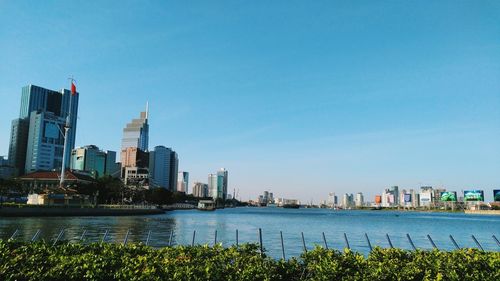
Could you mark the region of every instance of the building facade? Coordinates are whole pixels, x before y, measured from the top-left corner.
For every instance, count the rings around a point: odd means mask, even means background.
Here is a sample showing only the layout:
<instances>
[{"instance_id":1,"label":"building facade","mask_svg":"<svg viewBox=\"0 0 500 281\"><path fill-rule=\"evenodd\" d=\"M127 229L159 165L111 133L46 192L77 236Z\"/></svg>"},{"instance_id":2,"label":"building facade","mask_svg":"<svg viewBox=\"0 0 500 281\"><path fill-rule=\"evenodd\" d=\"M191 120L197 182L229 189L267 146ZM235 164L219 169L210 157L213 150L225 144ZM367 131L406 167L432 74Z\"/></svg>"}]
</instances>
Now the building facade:
<instances>
[{"instance_id":1,"label":"building facade","mask_svg":"<svg viewBox=\"0 0 500 281\"><path fill-rule=\"evenodd\" d=\"M208 184L203 183L199 182L195 182L193 186L193 191L192 193L194 197L201 198L209 197L208 186Z\"/></svg>"},{"instance_id":2,"label":"building facade","mask_svg":"<svg viewBox=\"0 0 500 281\"><path fill-rule=\"evenodd\" d=\"M129 123L126 126L123 130L123 134L122 143L121 147L122 151L127 148L132 147L138 148L143 151L148 151L149 139L148 109L146 105L146 111L140 113L140 118L134 119ZM122 161L123 164L123 158Z\"/></svg>"},{"instance_id":3,"label":"building facade","mask_svg":"<svg viewBox=\"0 0 500 281\"><path fill-rule=\"evenodd\" d=\"M187 172L182 171L178 172L177 191L179 192L188 193L189 179L189 173Z\"/></svg>"},{"instance_id":4,"label":"building facade","mask_svg":"<svg viewBox=\"0 0 500 281\"><path fill-rule=\"evenodd\" d=\"M79 93L72 94L69 90L64 89L58 92L33 85L29 85L22 88L21 102L19 118L14 120L11 127L11 135L9 149L9 157L12 166L18 168L18 174L42 170L60 170L62 164L62 160L64 148L64 140L63 133L65 124L69 124L69 131L67 143L66 168L69 168L70 152L75 146L77 122Z\"/></svg>"},{"instance_id":5,"label":"building facade","mask_svg":"<svg viewBox=\"0 0 500 281\"><path fill-rule=\"evenodd\" d=\"M100 150L97 146L93 145L86 146L74 149L71 154L71 161L70 166L72 170L76 170L89 172L93 174L96 178L105 176L106 175L113 176L118 170L119 172L119 167L116 162L116 152L112 151L104 151Z\"/></svg>"}]
</instances>

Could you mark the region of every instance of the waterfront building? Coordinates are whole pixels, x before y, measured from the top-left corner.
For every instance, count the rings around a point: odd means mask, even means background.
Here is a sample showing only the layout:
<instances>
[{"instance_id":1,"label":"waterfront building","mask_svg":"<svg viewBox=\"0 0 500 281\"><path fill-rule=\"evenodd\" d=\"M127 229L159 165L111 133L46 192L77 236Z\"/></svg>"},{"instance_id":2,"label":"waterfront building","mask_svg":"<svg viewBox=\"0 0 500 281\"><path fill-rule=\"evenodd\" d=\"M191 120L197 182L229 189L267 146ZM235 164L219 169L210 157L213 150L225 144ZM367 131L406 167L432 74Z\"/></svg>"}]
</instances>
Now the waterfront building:
<instances>
[{"instance_id":1,"label":"waterfront building","mask_svg":"<svg viewBox=\"0 0 500 281\"><path fill-rule=\"evenodd\" d=\"M29 122L28 118L19 118L12 121L11 126L11 131L8 157L10 166L14 167L16 170L16 176L24 174L26 159L26 152L28 137L29 126Z\"/></svg>"},{"instance_id":2,"label":"waterfront building","mask_svg":"<svg viewBox=\"0 0 500 281\"><path fill-rule=\"evenodd\" d=\"M8 179L12 178L16 176L16 169L13 167L9 165L9 161L2 156L0 156L0 179Z\"/></svg>"},{"instance_id":3,"label":"waterfront building","mask_svg":"<svg viewBox=\"0 0 500 281\"><path fill-rule=\"evenodd\" d=\"M330 208L334 208L338 206L338 199L336 195L334 194L336 193L330 192L328 197L327 206Z\"/></svg>"},{"instance_id":4,"label":"waterfront building","mask_svg":"<svg viewBox=\"0 0 500 281\"><path fill-rule=\"evenodd\" d=\"M64 137L62 131L67 121L69 121L70 128L67 143L66 168L69 168L70 152L75 146L78 109L78 92L72 94L71 91L64 89L58 92L33 85L29 85L22 88L21 102L19 118L12 121L9 149L9 157L11 165L15 167L20 175L34 171L45 170L60 170L62 162L64 147Z\"/></svg>"},{"instance_id":5,"label":"waterfront building","mask_svg":"<svg viewBox=\"0 0 500 281\"><path fill-rule=\"evenodd\" d=\"M199 182L195 182L193 186L193 196L199 198L204 198L209 197L209 191L208 193L209 187L208 189L208 184L203 183Z\"/></svg>"},{"instance_id":6,"label":"waterfront building","mask_svg":"<svg viewBox=\"0 0 500 281\"><path fill-rule=\"evenodd\" d=\"M421 189L420 195L419 197L420 201L419 205L423 207L429 207L432 205L433 201L433 190L432 186L422 186Z\"/></svg>"},{"instance_id":7,"label":"waterfront building","mask_svg":"<svg viewBox=\"0 0 500 281\"><path fill-rule=\"evenodd\" d=\"M170 159L170 173L169 186L169 190L174 191L175 191L178 179L178 166L179 162L177 153L175 151L171 150Z\"/></svg>"},{"instance_id":8,"label":"waterfront building","mask_svg":"<svg viewBox=\"0 0 500 281\"><path fill-rule=\"evenodd\" d=\"M188 172L181 171L179 172L178 172L177 191L179 192L188 193L189 174Z\"/></svg>"},{"instance_id":9,"label":"waterfront building","mask_svg":"<svg viewBox=\"0 0 500 281\"><path fill-rule=\"evenodd\" d=\"M149 183L149 169L141 167L126 167L122 168L123 178L124 184L128 186L142 187L146 189L149 189L150 184Z\"/></svg>"},{"instance_id":10,"label":"waterfront building","mask_svg":"<svg viewBox=\"0 0 500 281\"><path fill-rule=\"evenodd\" d=\"M208 176L208 180L209 196L213 198L214 200L216 199L218 195L217 190L217 175L215 174L209 174Z\"/></svg>"},{"instance_id":11,"label":"waterfront building","mask_svg":"<svg viewBox=\"0 0 500 281\"><path fill-rule=\"evenodd\" d=\"M18 177L18 179L24 187L29 189L33 191L37 190L43 190L60 189L60 179L61 173L58 171L38 171ZM95 179L90 176L86 174L75 171L65 170L65 183L67 187L73 188L81 184L90 184L95 183Z\"/></svg>"},{"instance_id":12,"label":"waterfront building","mask_svg":"<svg viewBox=\"0 0 500 281\"><path fill-rule=\"evenodd\" d=\"M411 200L411 207L416 208L420 206L420 197L418 193L413 189L410 189Z\"/></svg>"},{"instance_id":13,"label":"waterfront building","mask_svg":"<svg viewBox=\"0 0 500 281\"><path fill-rule=\"evenodd\" d=\"M71 152L71 160L70 167L72 170L76 170L89 172L93 174L95 178L102 177L106 175L112 176L118 172L119 168L116 162L116 152L112 151L104 151L100 150L97 146L93 145L90 145L82 147L76 148Z\"/></svg>"},{"instance_id":14,"label":"waterfront building","mask_svg":"<svg viewBox=\"0 0 500 281\"><path fill-rule=\"evenodd\" d=\"M217 198L221 198L224 200L226 200L227 196L228 180L228 172L225 168L221 168L217 173Z\"/></svg>"},{"instance_id":15,"label":"waterfront building","mask_svg":"<svg viewBox=\"0 0 500 281\"><path fill-rule=\"evenodd\" d=\"M342 205L344 209L346 209L350 208L354 206L354 198L353 194L349 194L345 193L343 196Z\"/></svg>"},{"instance_id":16,"label":"waterfront building","mask_svg":"<svg viewBox=\"0 0 500 281\"><path fill-rule=\"evenodd\" d=\"M140 113L140 117L136 119L132 119L132 121L126 125L126 126L123 130L123 135L121 148L123 152L123 150L130 147L138 148L143 151L148 151L149 139L148 109L148 105L146 105L146 111ZM123 162L123 158L121 161Z\"/></svg>"},{"instance_id":17,"label":"waterfront building","mask_svg":"<svg viewBox=\"0 0 500 281\"><path fill-rule=\"evenodd\" d=\"M356 195L355 202L355 206L358 208L363 207L364 203L364 198L362 193L360 192L359 191Z\"/></svg>"}]
</instances>

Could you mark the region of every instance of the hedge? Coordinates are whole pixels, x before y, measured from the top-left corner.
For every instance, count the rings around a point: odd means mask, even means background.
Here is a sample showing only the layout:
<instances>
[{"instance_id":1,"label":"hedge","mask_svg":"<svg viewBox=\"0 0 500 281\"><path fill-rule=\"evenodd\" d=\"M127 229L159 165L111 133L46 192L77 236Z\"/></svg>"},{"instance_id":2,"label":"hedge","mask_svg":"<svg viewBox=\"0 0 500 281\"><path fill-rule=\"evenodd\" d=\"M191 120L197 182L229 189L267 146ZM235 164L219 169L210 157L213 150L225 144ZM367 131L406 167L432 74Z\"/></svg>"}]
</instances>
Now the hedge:
<instances>
[{"instance_id":1,"label":"hedge","mask_svg":"<svg viewBox=\"0 0 500 281\"><path fill-rule=\"evenodd\" d=\"M0 280L194 280L500 280L500 252L486 252L475 249L464 249L450 252L434 250L430 251L410 251L399 249L388 249L376 248L366 257L361 254L347 250L340 252L336 250L328 250L318 247L296 258L285 260L277 260L265 255L260 255L257 245L245 244L238 247L223 248L219 245L213 247L204 245L192 246L180 246L157 249L140 244L129 244L125 246L118 244L94 243L90 244L62 243L55 246L43 241L32 243L0 240Z\"/></svg>"}]
</instances>

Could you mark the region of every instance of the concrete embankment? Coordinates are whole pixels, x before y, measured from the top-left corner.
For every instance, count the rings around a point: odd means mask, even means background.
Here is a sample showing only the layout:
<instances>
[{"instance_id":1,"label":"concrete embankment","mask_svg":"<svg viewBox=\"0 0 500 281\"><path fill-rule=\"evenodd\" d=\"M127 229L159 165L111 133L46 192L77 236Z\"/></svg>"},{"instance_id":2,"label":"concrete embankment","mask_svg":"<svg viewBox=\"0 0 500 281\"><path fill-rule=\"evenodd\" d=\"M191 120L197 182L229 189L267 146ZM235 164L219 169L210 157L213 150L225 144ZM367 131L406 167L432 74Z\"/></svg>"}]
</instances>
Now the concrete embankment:
<instances>
[{"instance_id":1,"label":"concrete embankment","mask_svg":"<svg viewBox=\"0 0 500 281\"><path fill-rule=\"evenodd\" d=\"M84 207L80 208L76 207L24 207L20 208L16 207L0 207L0 217L38 217L61 216L124 216L149 215L164 214L163 210L156 208L114 208Z\"/></svg>"},{"instance_id":2,"label":"concrete embankment","mask_svg":"<svg viewBox=\"0 0 500 281\"><path fill-rule=\"evenodd\" d=\"M466 210L465 213L468 214L472 214L489 215L500 215L500 210Z\"/></svg>"}]
</instances>

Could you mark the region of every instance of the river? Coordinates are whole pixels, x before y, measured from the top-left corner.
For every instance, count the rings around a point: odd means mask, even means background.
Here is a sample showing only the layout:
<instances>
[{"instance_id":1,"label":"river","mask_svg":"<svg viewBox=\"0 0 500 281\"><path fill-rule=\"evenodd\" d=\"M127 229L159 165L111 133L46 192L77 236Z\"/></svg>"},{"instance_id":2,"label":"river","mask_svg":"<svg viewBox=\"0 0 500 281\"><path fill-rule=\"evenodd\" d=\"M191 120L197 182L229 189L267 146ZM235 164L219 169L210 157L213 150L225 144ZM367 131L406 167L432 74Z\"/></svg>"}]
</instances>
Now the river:
<instances>
[{"instance_id":1,"label":"river","mask_svg":"<svg viewBox=\"0 0 500 281\"><path fill-rule=\"evenodd\" d=\"M105 241L122 243L128 230L131 230L128 241L133 242L140 241L145 242L151 230L150 245L160 247L168 245L171 233L173 233L173 244L191 244L194 230L196 244L214 244L215 231L217 231L217 241L225 246L235 244L237 229L239 243L258 242L258 229L261 228L264 248L268 254L274 257L281 257L280 230L283 234L286 258L299 255L303 251L302 232L308 250L316 245L324 246L323 231L329 248L342 249L345 245L344 232L347 237L351 248L365 254L370 251L365 236L367 234L373 246L390 247L386 234L390 237L394 247L412 249L405 234L410 234L416 247L431 250L432 245L426 236L429 234L439 249L455 249L448 235L452 235L460 247L477 247L471 235L475 236L485 250L499 251L499 247L492 237L494 235L500 239L500 216L474 215L458 213L407 212L385 211L341 211L325 209L303 209L257 208L244 207L219 210L213 212L193 210L173 211L160 215L116 217L48 217L26 218L0 218L0 239L8 239L17 228L19 230L17 239L28 240L40 229L40 239L54 240L61 229L65 229L64 239L75 241L79 239L84 229L87 230L86 241L100 241L107 229L109 233Z\"/></svg>"}]
</instances>

